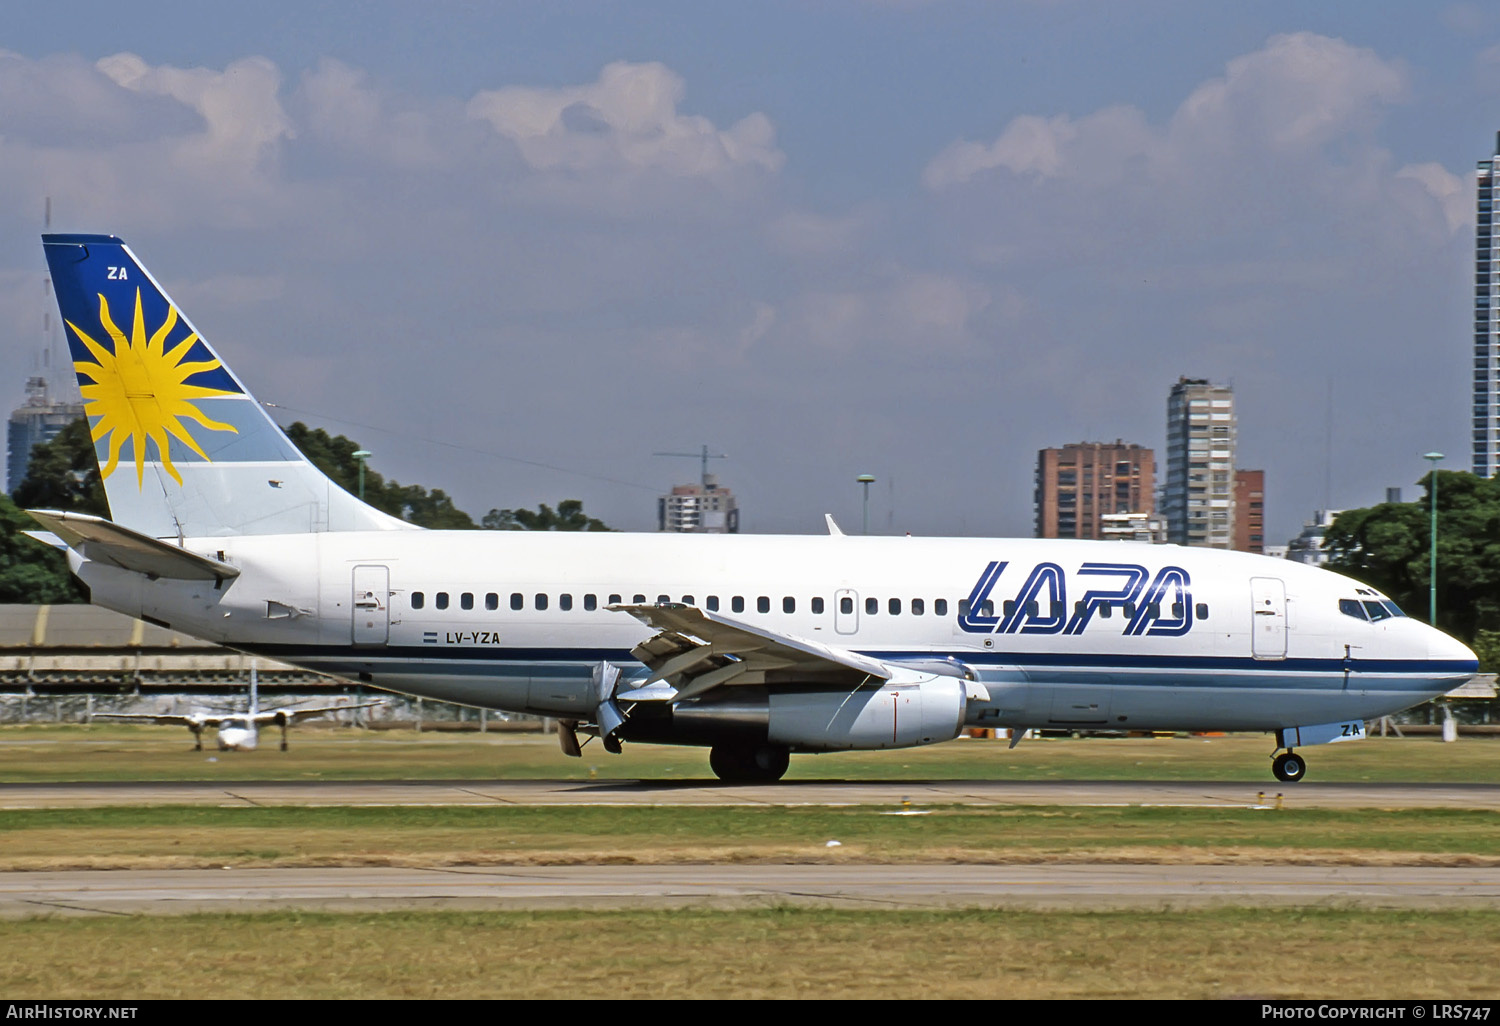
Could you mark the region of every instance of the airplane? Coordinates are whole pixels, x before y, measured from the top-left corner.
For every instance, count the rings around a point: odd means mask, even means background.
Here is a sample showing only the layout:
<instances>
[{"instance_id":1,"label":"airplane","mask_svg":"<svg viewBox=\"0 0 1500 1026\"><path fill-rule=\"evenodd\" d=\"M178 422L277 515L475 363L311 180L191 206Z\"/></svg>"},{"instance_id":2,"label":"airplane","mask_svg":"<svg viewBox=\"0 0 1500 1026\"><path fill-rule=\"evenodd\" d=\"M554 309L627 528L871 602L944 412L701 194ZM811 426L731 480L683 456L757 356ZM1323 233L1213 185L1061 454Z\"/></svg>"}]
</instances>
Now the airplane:
<instances>
[{"instance_id":1,"label":"airplane","mask_svg":"<svg viewBox=\"0 0 1500 1026\"><path fill-rule=\"evenodd\" d=\"M912 747L951 740L969 727L1010 728L1013 746L1028 731L1262 731L1274 735L1272 773L1285 782L1305 777L1304 747L1365 737L1365 723L1448 692L1477 671L1475 653L1436 629L1405 616L1386 596L1354 580L1303 564L1232 551L1106 541L845 536L830 519L827 535L775 536L422 530L360 502L307 461L123 242L110 235L50 234L42 238L104 481L111 519L61 511L28 511L68 549L69 564L97 604L214 642L388 691L561 721L560 744L568 756L597 739L609 753L632 741L708 747L711 771L725 782L774 782L787 772L791 754Z\"/></svg>"},{"instance_id":2,"label":"airplane","mask_svg":"<svg viewBox=\"0 0 1500 1026\"><path fill-rule=\"evenodd\" d=\"M259 710L257 678L253 667L246 712L232 711L195 711L188 715L171 714L95 713L95 718L188 726L194 737L194 751L202 751L202 734L205 729L215 729L218 751L254 751L258 746L259 728L275 723L281 730L280 751L288 751L287 728L300 720L325 713L367 708L385 704L381 702L322 706L306 708L282 707L266 710Z\"/></svg>"}]
</instances>

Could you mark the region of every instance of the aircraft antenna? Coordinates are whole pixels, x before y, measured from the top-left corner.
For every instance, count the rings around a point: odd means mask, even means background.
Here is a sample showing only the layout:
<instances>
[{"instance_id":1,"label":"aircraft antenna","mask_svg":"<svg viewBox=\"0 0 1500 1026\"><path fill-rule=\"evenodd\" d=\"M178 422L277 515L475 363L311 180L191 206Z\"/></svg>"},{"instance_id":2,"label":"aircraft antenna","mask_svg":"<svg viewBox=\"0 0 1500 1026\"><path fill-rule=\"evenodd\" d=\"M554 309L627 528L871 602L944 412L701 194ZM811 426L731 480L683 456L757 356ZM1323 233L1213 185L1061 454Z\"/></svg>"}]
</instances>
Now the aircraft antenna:
<instances>
[{"instance_id":1,"label":"aircraft antenna","mask_svg":"<svg viewBox=\"0 0 1500 1026\"><path fill-rule=\"evenodd\" d=\"M727 454L710 454L708 445L704 444L701 448L701 452L696 453L686 452L653 452L654 456L693 458L701 460L701 482L705 489L709 487L708 463L709 459L728 459Z\"/></svg>"}]
</instances>

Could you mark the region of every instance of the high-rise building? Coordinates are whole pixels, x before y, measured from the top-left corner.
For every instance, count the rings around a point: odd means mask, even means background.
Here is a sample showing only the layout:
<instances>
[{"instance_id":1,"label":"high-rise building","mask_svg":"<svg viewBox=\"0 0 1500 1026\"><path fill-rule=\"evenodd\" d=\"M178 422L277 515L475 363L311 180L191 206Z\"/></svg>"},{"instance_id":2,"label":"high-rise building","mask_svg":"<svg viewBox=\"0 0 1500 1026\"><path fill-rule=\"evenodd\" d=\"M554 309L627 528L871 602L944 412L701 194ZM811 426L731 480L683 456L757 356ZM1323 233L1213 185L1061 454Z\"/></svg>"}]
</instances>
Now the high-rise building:
<instances>
[{"instance_id":1,"label":"high-rise building","mask_svg":"<svg viewBox=\"0 0 1500 1026\"><path fill-rule=\"evenodd\" d=\"M1500 211L1496 211L1497 180L1500 176L1500 133L1497 133L1495 152L1489 160L1478 161L1473 344L1472 469L1477 476L1491 477L1500 472Z\"/></svg>"},{"instance_id":2,"label":"high-rise building","mask_svg":"<svg viewBox=\"0 0 1500 1026\"><path fill-rule=\"evenodd\" d=\"M688 533L739 533L739 513L736 500L731 490L719 486L715 475L704 474L700 484L674 486L669 494L658 497L658 522L660 531Z\"/></svg>"},{"instance_id":3,"label":"high-rise building","mask_svg":"<svg viewBox=\"0 0 1500 1026\"><path fill-rule=\"evenodd\" d=\"M51 441L67 425L85 414L81 403L56 401L51 397L47 380L44 376L34 376L27 380L25 401L11 413L8 424L7 441L7 493L13 493L25 478L34 446Z\"/></svg>"},{"instance_id":4,"label":"high-rise building","mask_svg":"<svg viewBox=\"0 0 1500 1026\"><path fill-rule=\"evenodd\" d=\"M1154 450L1118 440L1114 443L1075 443L1039 451L1035 483L1036 537L1098 539L1105 537L1100 518L1105 514L1152 513L1154 509Z\"/></svg>"},{"instance_id":5,"label":"high-rise building","mask_svg":"<svg viewBox=\"0 0 1500 1026\"><path fill-rule=\"evenodd\" d=\"M1236 441L1236 424L1232 389L1213 385L1206 380L1182 377L1172 388L1168 402L1167 431L1167 477L1161 510L1168 523L1168 541L1178 544L1229 549L1232 545L1235 520L1234 476Z\"/></svg>"},{"instance_id":6,"label":"high-rise building","mask_svg":"<svg viewBox=\"0 0 1500 1026\"><path fill-rule=\"evenodd\" d=\"M1239 470L1234 472L1235 495L1234 500L1234 549L1241 551L1264 554L1265 550L1264 527L1264 470Z\"/></svg>"}]
</instances>

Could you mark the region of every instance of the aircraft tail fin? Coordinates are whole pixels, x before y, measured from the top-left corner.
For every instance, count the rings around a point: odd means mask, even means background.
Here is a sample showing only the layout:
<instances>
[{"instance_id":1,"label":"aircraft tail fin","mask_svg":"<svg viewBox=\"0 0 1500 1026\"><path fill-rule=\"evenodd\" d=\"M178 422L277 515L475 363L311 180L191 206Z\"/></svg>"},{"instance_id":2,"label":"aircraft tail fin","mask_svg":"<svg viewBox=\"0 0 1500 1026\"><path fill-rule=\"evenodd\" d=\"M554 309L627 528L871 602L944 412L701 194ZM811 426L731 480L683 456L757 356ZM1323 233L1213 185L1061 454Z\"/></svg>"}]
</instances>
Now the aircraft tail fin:
<instances>
[{"instance_id":1,"label":"aircraft tail fin","mask_svg":"<svg viewBox=\"0 0 1500 1026\"><path fill-rule=\"evenodd\" d=\"M114 522L153 538L171 538L411 528L407 523L369 507L328 479L293 445L120 239L110 235L46 235L43 243Z\"/></svg>"}]
</instances>

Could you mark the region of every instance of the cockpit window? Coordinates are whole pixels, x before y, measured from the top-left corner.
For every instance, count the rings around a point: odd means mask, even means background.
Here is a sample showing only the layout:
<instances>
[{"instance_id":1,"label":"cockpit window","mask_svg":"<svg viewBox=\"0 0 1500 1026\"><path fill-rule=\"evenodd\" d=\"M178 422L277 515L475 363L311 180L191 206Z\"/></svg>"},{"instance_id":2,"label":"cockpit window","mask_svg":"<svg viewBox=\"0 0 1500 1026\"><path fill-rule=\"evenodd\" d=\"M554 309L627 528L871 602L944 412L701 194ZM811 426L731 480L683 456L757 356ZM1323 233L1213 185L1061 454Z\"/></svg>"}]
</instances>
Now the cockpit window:
<instances>
[{"instance_id":1,"label":"cockpit window","mask_svg":"<svg viewBox=\"0 0 1500 1026\"><path fill-rule=\"evenodd\" d=\"M1395 603L1389 600L1382 600L1382 603L1389 612L1392 617L1405 617L1406 615Z\"/></svg>"},{"instance_id":2,"label":"cockpit window","mask_svg":"<svg viewBox=\"0 0 1500 1026\"><path fill-rule=\"evenodd\" d=\"M1339 599L1339 606L1340 612L1344 614L1360 620L1367 620L1368 617L1363 606L1359 601L1352 599Z\"/></svg>"},{"instance_id":3,"label":"cockpit window","mask_svg":"<svg viewBox=\"0 0 1500 1026\"><path fill-rule=\"evenodd\" d=\"M1362 604L1367 612L1371 621L1378 621L1391 617L1390 613L1382 602L1371 600L1365 600Z\"/></svg>"}]
</instances>

